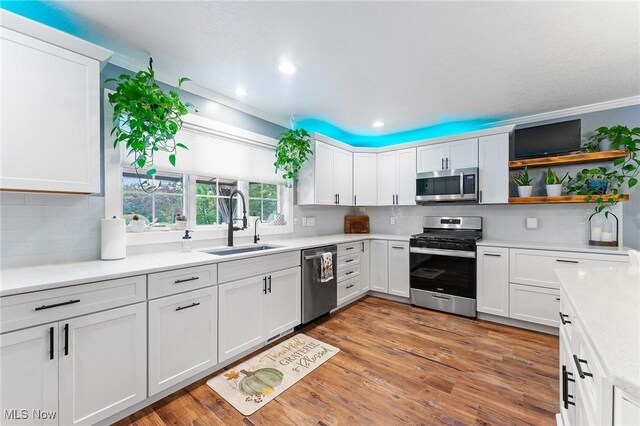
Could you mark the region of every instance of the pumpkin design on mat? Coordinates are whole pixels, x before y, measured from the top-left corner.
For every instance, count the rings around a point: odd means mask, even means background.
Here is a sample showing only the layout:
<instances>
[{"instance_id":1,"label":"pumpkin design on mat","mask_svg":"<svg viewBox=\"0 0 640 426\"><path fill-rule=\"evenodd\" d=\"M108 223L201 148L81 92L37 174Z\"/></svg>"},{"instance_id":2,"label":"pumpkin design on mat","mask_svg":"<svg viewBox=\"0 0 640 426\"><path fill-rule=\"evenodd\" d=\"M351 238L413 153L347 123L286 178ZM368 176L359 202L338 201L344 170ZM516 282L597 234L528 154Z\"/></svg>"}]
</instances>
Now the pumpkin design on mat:
<instances>
[{"instance_id":1,"label":"pumpkin design on mat","mask_svg":"<svg viewBox=\"0 0 640 426\"><path fill-rule=\"evenodd\" d=\"M266 395L274 391L274 388L281 384L284 374L276 368L261 368L253 372L245 370L239 371L246 376L239 382L239 389L246 394L255 396L262 395Z\"/></svg>"}]
</instances>

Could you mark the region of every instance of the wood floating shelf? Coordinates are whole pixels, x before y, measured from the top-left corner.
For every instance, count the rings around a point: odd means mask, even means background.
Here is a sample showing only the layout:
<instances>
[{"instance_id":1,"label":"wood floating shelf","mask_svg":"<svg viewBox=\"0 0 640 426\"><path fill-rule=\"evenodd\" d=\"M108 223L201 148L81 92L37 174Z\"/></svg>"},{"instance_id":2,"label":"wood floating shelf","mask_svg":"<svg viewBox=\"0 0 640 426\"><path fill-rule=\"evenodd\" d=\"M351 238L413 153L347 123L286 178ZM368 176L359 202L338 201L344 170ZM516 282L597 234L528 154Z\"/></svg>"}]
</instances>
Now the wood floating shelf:
<instances>
[{"instance_id":1,"label":"wood floating shelf","mask_svg":"<svg viewBox=\"0 0 640 426\"><path fill-rule=\"evenodd\" d=\"M564 196L556 196L552 197L546 196L522 197L509 197L509 204L532 204L555 203L595 203L599 195L593 195L591 200L587 201L587 195L566 195ZM619 201L621 202L629 200L629 195L624 195ZM614 195L606 194L602 196L605 201Z\"/></svg>"},{"instance_id":2,"label":"wood floating shelf","mask_svg":"<svg viewBox=\"0 0 640 426\"><path fill-rule=\"evenodd\" d=\"M555 166L595 162L608 161L619 158L623 158L629 155L629 151L623 149L621 150L614 150L598 152L573 154L560 156L534 158L532 159L509 161L509 169L520 169L526 167L534 167Z\"/></svg>"}]
</instances>

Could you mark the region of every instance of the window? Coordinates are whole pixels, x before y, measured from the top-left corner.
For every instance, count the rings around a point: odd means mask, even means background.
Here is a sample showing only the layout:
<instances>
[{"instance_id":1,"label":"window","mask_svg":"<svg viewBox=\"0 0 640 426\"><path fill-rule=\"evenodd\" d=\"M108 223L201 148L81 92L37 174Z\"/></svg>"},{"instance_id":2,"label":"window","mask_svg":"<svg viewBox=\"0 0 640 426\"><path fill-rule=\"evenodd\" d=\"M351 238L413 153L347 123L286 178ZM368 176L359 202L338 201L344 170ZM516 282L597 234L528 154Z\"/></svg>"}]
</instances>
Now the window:
<instances>
[{"instance_id":1,"label":"window","mask_svg":"<svg viewBox=\"0 0 640 426\"><path fill-rule=\"evenodd\" d=\"M200 226L205 225L210 225L227 224L229 220L229 196L238 186L238 181L226 180L216 178L204 179L200 178L196 180L195 188L196 204L196 225ZM236 217L238 200L234 198L233 205L233 211L234 217Z\"/></svg>"},{"instance_id":2,"label":"window","mask_svg":"<svg viewBox=\"0 0 640 426\"><path fill-rule=\"evenodd\" d=\"M278 199L278 186L274 184L269 184L253 182L249 182L249 215L258 217L263 221L273 220L279 212Z\"/></svg>"},{"instance_id":3,"label":"window","mask_svg":"<svg viewBox=\"0 0 640 426\"><path fill-rule=\"evenodd\" d=\"M122 175L123 195L123 211L125 218L130 219L131 216L136 215L143 217L150 223L156 220L157 225L164 225L174 223L176 214L184 212L184 184L182 175L167 173L159 173L153 176L152 181L153 185L158 187L156 191L149 193L143 191L140 187L140 179L136 173L131 171L124 171Z\"/></svg>"}]
</instances>

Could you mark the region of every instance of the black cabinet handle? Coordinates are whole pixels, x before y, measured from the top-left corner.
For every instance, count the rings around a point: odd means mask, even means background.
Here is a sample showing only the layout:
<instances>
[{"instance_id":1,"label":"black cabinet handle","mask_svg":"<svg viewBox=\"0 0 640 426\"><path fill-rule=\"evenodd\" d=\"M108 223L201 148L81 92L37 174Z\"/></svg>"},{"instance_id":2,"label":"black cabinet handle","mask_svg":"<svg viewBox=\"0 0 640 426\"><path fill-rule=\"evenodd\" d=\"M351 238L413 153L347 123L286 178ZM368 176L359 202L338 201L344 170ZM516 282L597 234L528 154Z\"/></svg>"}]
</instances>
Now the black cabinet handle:
<instances>
[{"instance_id":1,"label":"black cabinet handle","mask_svg":"<svg viewBox=\"0 0 640 426\"><path fill-rule=\"evenodd\" d=\"M354 205L357 205L357 197L354 193Z\"/></svg>"},{"instance_id":2,"label":"black cabinet handle","mask_svg":"<svg viewBox=\"0 0 640 426\"><path fill-rule=\"evenodd\" d=\"M177 307L176 310L177 311L178 311L194 307L200 305L200 303L199 302L195 302L190 305L185 306L181 307Z\"/></svg>"},{"instance_id":3,"label":"black cabinet handle","mask_svg":"<svg viewBox=\"0 0 640 426\"><path fill-rule=\"evenodd\" d=\"M441 158L441 170L444 170L445 169L444 164L444 158Z\"/></svg>"},{"instance_id":4,"label":"black cabinet handle","mask_svg":"<svg viewBox=\"0 0 640 426\"><path fill-rule=\"evenodd\" d=\"M68 345L69 329L69 325L68 323L64 325L64 354L65 356L68 355Z\"/></svg>"},{"instance_id":5,"label":"black cabinet handle","mask_svg":"<svg viewBox=\"0 0 640 426\"><path fill-rule=\"evenodd\" d=\"M349 247L345 248L345 251L352 250L356 247L350 246L352 247Z\"/></svg>"},{"instance_id":6,"label":"black cabinet handle","mask_svg":"<svg viewBox=\"0 0 640 426\"><path fill-rule=\"evenodd\" d=\"M43 305L35 308L35 311L38 311L53 308L72 304L79 303L81 299L73 299L75 300L70 300L66 302L64 302L48 305Z\"/></svg>"},{"instance_id":7,"label":"black cabinet handle","mask_svg":"<svg viewBox=\"0 0 640 426\"><path fill-rule=\"evenodd\" d=\"M346 286L346 290L347 289L354 287L354 284L348 286Z\"/></svg>"},{"instance_id":8,"label":"black cabinet handle","mask_svg":"<svg viewBox=\"0 0 640 426\"><path fill-rule=\"evenodd\" d=\"M586 377L593 377L593 374L582 370L582 363L587 364L587 361L579 358L574 353L573 357L576 367L578 371L578 374L582 380Z\"/></svg>"},{"instance_id":9,"label":"black cabinet handle","mask_svg":"<svg viewBox=\"0 0 640 426\"><path fill-rule=\"evenodd\" d=\"M271 292L272 277L270 276L268 276L268 292L271 293L272 291Z\"/></svg>"},{"instance_id":10,"label":"black cabinet handle","mask_svg":"<svg viewBox=\"0 0 640 426\"><path fill-rule=\"evenodd\" d=\"M579 261L569 260L560 259L556 259L556 262L564 263L568 263L577 264L579 263Z\"/></svg>"},{"instance_id":11,"label":"black cabinet handle","mask_svg":"<svg viewBox=\"0 0 640 426\"><path fill-rule=\"evenodd\" d=\"M345 260L345 263L349 263L354 261L356 259L349 259Z\"/></svg>"},{"instance_id":12,"label":"black cabinet handle","mask_svg":"<svg viewBox=\"0 0 640 426\"><path fill-rule=\"evenodd\" d=\"M394 249L404 249L404 247L400 246L390 246Z\"/></svg>"},{"instance_id":13,"label":"black cabinet handle","mask_svg":"<svg viewBox=\"0 0 640 426\"><path fill-rule=\"evenodd\" d=\"M501 254L500 254L484 253L484 256L499 257L501 257Z\"/></svg>"},{"instance_id":14,"label":"black cabinet handle","mask_svg":"<svg viewBox=\"0 0 640 426\"><path fill-rule=\"evenodd\" d=\"M193 281L198 280L201 278L198 276L194 277L193 277L185 279L180 279L173 282L176 284Z\"/></svg>"},{"instance_id":15,"label":"black cabinet handle","mask_svg":"<svg viewBox=\"0 0 640 426\"><path fill-rule=\"evenodd\" d=\"M575 382L574 379L569 378L570 375L573 376L573 374L567 371L566 367L564 364L562 367L562 398L565 409L569 409L569 405L575 405L575 402L570 401L569 398L574 399L573 395L569 395L568 390L568 382Z\"/></svg>"},{"instance_id":16,"label":"black cabinet handle","mask_svg":"<svg viewBox=\"0 0 640 426\"><path fill-rule=\"evenodd\" d=\"M267 277L265 277L267 276L263 277L263 294L267 294Z\"/></svg>"},{"instance_id":17,"label":"black cabinet handle","mask_svg":"<svg viewBox=\"0 0 640 426\"><path fill-rule=\"evenodd\" d=\"M340 204L340 195L338 192L337 197L338 197L337 200L338 198L338 203L336 204Z\"/></svg>"},{"instance_id":18,"label":"black cabinet handle","mask_svg":"<svg viewBox=\"0 0 640 426\"><path fill-rule=\"evenodd\" d=\"M54 327L50 327L49 334L49 346L50 344L49 352L50 360L53 360L54 358Z\"/></svg>"},{"instance_id":19,"label":"black cabinet handle","mask_svg":"<svg viewBox=\"0 0 640 426\"><path fill-rule=\"evenodd\" d=\"M348 271L350 272L346 272L345 275L350 275L354 273L354 271Z\"/></svg>"},{"instance_id":20,"label":"black cabinet handle","mask_svg":"<svg viewBox=\"0 0 640 426\"><path fill-rule=\"evenodd\" d=\"M572 322L568 320L564 319L569 317L569 315L565 314L564 314L561 312L559 312L560 318L563 325L567 324L571 324Z\"/></svg>"}]
</instances>

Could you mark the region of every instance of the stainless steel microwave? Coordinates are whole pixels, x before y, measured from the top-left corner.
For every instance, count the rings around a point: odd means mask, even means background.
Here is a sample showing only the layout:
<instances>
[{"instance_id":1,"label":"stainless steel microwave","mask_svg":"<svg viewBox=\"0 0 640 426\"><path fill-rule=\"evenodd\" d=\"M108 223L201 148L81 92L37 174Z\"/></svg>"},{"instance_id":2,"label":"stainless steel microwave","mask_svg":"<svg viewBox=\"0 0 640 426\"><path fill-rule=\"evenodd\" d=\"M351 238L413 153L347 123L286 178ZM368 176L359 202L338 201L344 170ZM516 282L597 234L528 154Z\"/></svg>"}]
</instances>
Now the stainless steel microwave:
<instances>
[{"instance_id":1,"label":"stainless steel microwave","mask_svg":"<svg viewBox=\"0 0 640 426\"><path fill-rule=\"evenodd\" d=\"M417 174L416 187L416 202L420 203L427 202L473 201L477 201L478 197L478 168L466 168L420 173Z\"/></svg>"}]
</instances>

